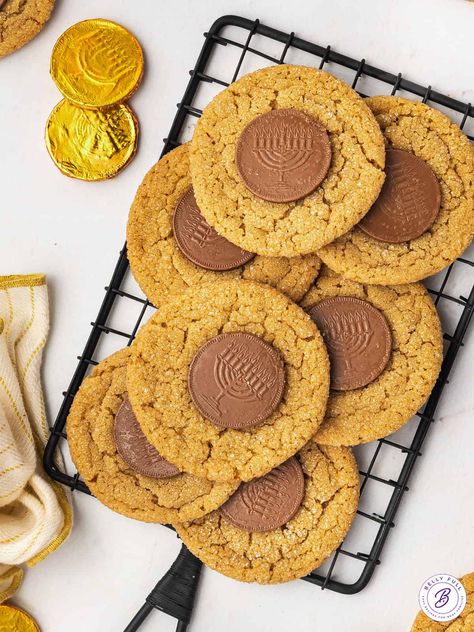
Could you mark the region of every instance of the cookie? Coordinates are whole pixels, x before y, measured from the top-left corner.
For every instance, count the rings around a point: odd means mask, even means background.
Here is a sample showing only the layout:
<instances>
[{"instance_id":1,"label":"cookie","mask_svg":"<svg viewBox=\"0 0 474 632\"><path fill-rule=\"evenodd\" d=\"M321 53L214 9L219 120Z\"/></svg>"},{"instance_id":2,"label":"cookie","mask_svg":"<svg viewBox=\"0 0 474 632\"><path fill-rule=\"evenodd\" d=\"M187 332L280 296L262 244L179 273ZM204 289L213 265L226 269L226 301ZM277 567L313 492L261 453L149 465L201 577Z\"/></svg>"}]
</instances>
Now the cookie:
<instances>
[{"instance_id":1,"label":"cookie","mask_svg":"<svg viewBox=\"0 0 474 632\"><path fill-rule=\"evenodd\" d=\"M145 475L136 471L145 465L143 452L132 454L122 440L120 453L114 433L115 419L127 396L126 375L130 349L126 348L116 353L100 363L84 381L74 399L67 421L68 442L72 458L79 472L93 494L110 509L129 517L148 522L173 523L202 516L220 506L235 491L236 485L229 483L213 483L183 472L171 477L167 471L162 479ZM130 466L127 461L133 463L134 467Z\"/></svg>"},{"instance_id":2,"label":"cookie","mask_svg":"<svg viewBox=\"0 0 474 632\"><path fill-rule=\"evenodd\" d=\"M357 465L350 448L319 446L312 440L296 455L304 474L304 494L302 502L295 515L281 526L269 531L252 532L235 525L226 518L225 507L191 523L182 523L177 526L178 534L189 549L209 567L237 580L265 584L280 583L303 577L323 563L339 545L347 533L356 512L359 495L359 479ZM265 517L265 509L260 509L259 513Z\"/></svg>"},{"instance_id":3,"label":"cookie","mask_svg":"<svg viewBox=\"0 0 474 632\"><path fill-rule=\"evenodd\" d=\"M471 632L474 628L474 573L470 573L460 578L460 581L465 589L467 598L465 607L462 613L454 620L447 622L436 622L431 619L421 611L418 614L412 625L411 632Z\"/></svg>"},{"instance_id":4,"label":"cookie","mask_svg":"<svg viewBox=\"0 0 474 632\"><path fill-rule=\"evenodd\" d=\"M7 0L4 3L0 2L0 58L9 54L22 47L37 35L45 25L49 18L54 6L54 0Z\"/></svg>"},{"instance_id":5,"label":"cookie","mask_svg":"<svg viewBox=\"0 0 474 632\"><path fill-rule=\"evenodd\" d=\"M242 248L262 255L290 257L313 252L346 232L363 217L377 198L384 180L385 155L383 138L373 115L362 99L348 85L323 71L301 66L279 65L254 72L241 78L215 97L205 109L197 124L191 144L190 161L195 196L205 218L219 233ZM329 139L331 153L329 168L316 190L311 188L321 176L312 163L313 151L317 151L322 165L327 159L324 143L316 132L288 119L283 122L270 120L270 124L246 138L249 126L278 110L304 115L323 128ZM286 195L278 194L281 202L269 201L262 198L282 187L295 188L295 195L302 195L298 200L284 201ZM241 162L253 179L252 190L264 180L267 185L258 196L248 188L249 178L245 179ZM242 159L242 142L246 144L247 152ZM249 155L253 152L255 164L249 164Z\"/></svg>"},{"instance_id":6,"label":"cookie","mask_svg":"<svg viewBox=\"0 0 474 632\"><path fill-rule=\"evenodd\" d=\"M315 287L310 290L300 304L309 311L322 302L333 297L352 297L365 302L380 312L390 329L392 345L390 356L384 368L377 377L363 387L351 390L339 391L331 389L325 419L315 436L317 443L333 445L354 445L369 442L395 432L414 415L428 397L437 379L442 359L442 333L437 312L425 288L420 283L385 287L381 286L364 285L345 279L323 266ZM352 347L352 368L356 373L365 371L367 348L364 339L365 332L355 329L356 336L348 342ZM351 330L351 323L341 323L340 339ZM334 353L329 343L329 358ZM321 328L323 336L327 333Z\"/></svg>"},{"instance_id":7,"label":"cookie","mask_svg":"<svg viewBox=\"0 0 474 632\"><path fill-rule=\"evenodd\" d=\"M265 474L297 452L317 430L323 418L329 386L329 366L326 350L316 327L307 314L281 293L268 286L249 281L228 280L189 289L162 306L141 330L133 344L127 379L129 396L143 431L162 455L181 469L212 480L227 481L240 479L246 481ZM194 357L208 341L221 334L231 334L237 332L254 335L270 345L283 358L285 373L285 386L281 402L275 412L257 424L242 430L221 427L201 415L192 400L188 387L189 368ZM244 399L252 407L272 382L274 375L261 368L259 356L250 350L233 347L209 370L209 384L213 391L207 394L221 411Z\"/></svg>"},{"instance_id":8,"label":"cookie","mask_svg":"<svg viewBox=\"0 0 474 632\"><path fill-rule=\"evenodd\" d=\"M396 97L382 96L367 98L366 102L375 115L384 135L387 148L409 152L426 163L436 178L440 189L440 200L439 211L433 215L433 220L421 234L401 243L393 243L372 237L359 227L355 227L332 243L322 248L318 253L327 265L343 276L367 284L399 284L418 281L438 272L455 260L471 242L474 232L474 151L468 139L455 124L440 112L424 104ZM427 210L419 200L415 200L419 210L426 214ZM360 225L365 225L371 214L370 210ZM409 225L418 220L409 217ZM387 231L378 236L387 237Z\"/></svg>"},{"instance_id":9,"label":"cookie","mask_svg":"<svg viewBox=\"0 0 474 632\"><path fill-rule=\"evenodd\" d=\"M203 219L198 229L207 231L208 239L206 244L198 244L202 253L199 258L201 265L196 265L189 257L189 249L186 255L176 241L173 228L173 219L177 206L184 197L190 194L192 183L189 168L189 147L187 143L169 152L148 172L138 190L131 208L127 228L128 256L133 274L143 291L155 306L159 306L171 296L179 294L190 286L205 282L213 282L221 278L242 278L269 284L296 301L302 298L318 273L320 262L317 256L313 254L288 258L254 256L243 265L227 270L211 270L201 267L203 263L215 261L216 248L208 248L212 237L215 241L219 238Z\"/></svg>"}]
</instances>

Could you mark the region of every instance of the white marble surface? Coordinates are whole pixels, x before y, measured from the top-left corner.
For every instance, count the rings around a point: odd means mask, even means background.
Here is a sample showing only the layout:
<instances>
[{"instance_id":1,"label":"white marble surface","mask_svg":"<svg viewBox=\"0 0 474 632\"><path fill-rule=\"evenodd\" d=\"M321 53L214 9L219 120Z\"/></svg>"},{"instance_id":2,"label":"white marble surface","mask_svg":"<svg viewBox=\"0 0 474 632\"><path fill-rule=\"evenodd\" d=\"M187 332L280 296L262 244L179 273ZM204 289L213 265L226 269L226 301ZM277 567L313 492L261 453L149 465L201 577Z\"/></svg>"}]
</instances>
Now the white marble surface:
<instances>
[{"instance_id":1,"label":"white marble surface","mask_svg":"<svg viewBox=\"0 0 474 632\"><path fill-rule=\"evenodd\" d=\"M464 0L312 0L285 2L270 0L210 0L173 2L109 0L60 0L51 23L34 42L0 63L1 218L0 243L0 272L5 273L47 272L50 284L52 329L45 360L45 383L51 419L56 414L60 401L102 297L124 237L128 208L144 172L155 162L203 39L202 34L219 15L236 12L284 30L294 30L300 35L398 73L467 101L474 101L472 54L474 5ZM283 632L291 630L343 632L398 632L408 629L416 612L418 588L425 578L440 571L458 575L474 570L474 503L473 449L474 441L472 371L469 358L474 352L474 336L471 332L438 412L438 420L430 435L382 556L382 562L369 586L360 595L344 596L298 582L272 588L242 585L205 569L191 628L194 632L240 631ZM139 152L132 165L114 180L98 184L82 183L63 177L51 164L43 143L43 124L60 95L48 74L49 55L54 41L72 22L91 17L107 17L122 23L136 33L146 51L147 77L132 102L140 119L142 132ZM69 542L37 567L29 569L16 601L36 616L44 632L97 632L122 630L148 591L174 558L179 546L174 534L161 527L136 523L114 514L91 498L75 494L75 528ZM142 631L173 631L174 622L161 613L154 613ZM456 314L442 305L442 315L448 329ZM455 290L462 292L473 278L454 279Z\"/></svg>"}]
</instances>

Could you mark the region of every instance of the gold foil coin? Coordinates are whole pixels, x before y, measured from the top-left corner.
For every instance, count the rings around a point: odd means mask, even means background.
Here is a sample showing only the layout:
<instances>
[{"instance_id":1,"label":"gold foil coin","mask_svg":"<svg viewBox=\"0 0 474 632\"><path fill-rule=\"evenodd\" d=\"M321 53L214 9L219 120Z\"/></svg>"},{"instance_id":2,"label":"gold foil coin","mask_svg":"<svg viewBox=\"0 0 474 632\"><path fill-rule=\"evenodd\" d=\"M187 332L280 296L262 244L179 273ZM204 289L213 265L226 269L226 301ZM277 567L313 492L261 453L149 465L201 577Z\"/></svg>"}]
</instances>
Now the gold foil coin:
<instances>
[{"instance_id":1,"label":"gold foil coin","mask_svg":"<svg viewBox=\"0 0 474 632\"><path fill-rule=\"evenodd\" d=\"M82 107L105 107L125 101L137 88L142 78L144 63L143 52L137 39L125 28L111 21L100 19L92 19L77 23L64 32L57 41L52 52L50 71L53 79L64 96Z\"/></svg>"},{"instance_id":2,"label":"gold foil coin","mask_svg":"<svg viewBox=\"0 0 474 632\"><path fill-rule=\"evenodd\" d=\"M84 109L64 99L52 111L47 122L46 131L46 145L52 159L62 173L74 178L91 181L113 178L133 158L137 146L138 124L135 116L129 106L120 104L104 110L90 110Z\"/></svg>"},{"instance_id":3,"label":"gold foil coin","mask_svg":"<svg viewBox=\"0 0 474 632\"><path fill-rule=\"evenodd\" d=\"M16 607L4 604L0 605L0 632L40 632L40 629L32 617L24 611Z\"/></svg>"}]
</instances>

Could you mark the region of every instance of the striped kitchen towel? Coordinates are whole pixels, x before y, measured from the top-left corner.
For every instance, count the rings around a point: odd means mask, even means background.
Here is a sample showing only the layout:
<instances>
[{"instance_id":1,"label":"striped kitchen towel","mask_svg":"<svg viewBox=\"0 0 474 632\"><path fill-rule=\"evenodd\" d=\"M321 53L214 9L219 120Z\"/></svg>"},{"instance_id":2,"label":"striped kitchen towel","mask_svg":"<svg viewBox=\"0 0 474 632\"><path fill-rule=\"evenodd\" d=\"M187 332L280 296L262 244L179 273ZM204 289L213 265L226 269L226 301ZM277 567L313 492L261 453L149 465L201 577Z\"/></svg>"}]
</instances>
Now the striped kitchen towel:
<instances>
[{"instance_id":1,"label":"striped kitchen towel","mask_svg":"<svg viewBox=\"0 0 474 632\"><path fill-rule=\"evenodd\" d=\"M49 328L49 315L46 279L44 275L0 276L0 603L10 597L21 584L23 573L22 565L32 566L43 559L60 545L69 534L72 526L72 512L69 498L64 489L49 479L42 469L41 456L49 434L40 377L42 354Z\"/></svg>"}]
</instances>

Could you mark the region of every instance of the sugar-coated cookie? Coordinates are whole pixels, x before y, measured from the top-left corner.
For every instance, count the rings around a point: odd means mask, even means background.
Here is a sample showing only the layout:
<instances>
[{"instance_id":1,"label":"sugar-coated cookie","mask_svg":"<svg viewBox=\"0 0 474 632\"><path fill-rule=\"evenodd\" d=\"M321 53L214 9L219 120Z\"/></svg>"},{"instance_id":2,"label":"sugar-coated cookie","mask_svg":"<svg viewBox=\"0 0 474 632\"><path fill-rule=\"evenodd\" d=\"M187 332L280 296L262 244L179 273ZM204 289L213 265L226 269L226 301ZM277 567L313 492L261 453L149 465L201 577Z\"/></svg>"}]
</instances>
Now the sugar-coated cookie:
<instances>
[{"instance_id":1,"label":"sugar-coated cookie","mask_svg":"<svg viewBox=\"0 0 474 632\"><path fill-rule=\"evenodd\" d=\"M327 265L343 276L367 284L398 284L418 281L438 272L458 258L472 241L474 230L474 150L469 140L456 125L443 114L430 106L398 97L382 96L365 99L382 129L387 147L409 152L425 162L431 169L439 184L441 197L439 211L433 223L418 237L399 243L391 243L374 238L357 226L320 250L318 254ZM411 206L416 200L409 200Z\"/></svg>"},{"instance_id":2,"label":"sugar-coated cookie","mask_svg":"<svg viewBox=\"0 0 474 632\"><path fill-rule=\"evenodd\" d=\"M171 296L178 294L189 287L200 283L211 282L224 278L242 278L269 284L296 301L300 300L307 291L318 273L321 260L314 254L291 257L267 257L256 255L243 264L232 269L207 269L193 262L178 245L173 226L176 209L185 196L192 197L192 184L189 166L189 145L185 144L171 151L155 164L145 177L138 190L131 208L127 228L128 256L133 274L146 295L155 306L159 306ZM199 262L208 265L216 261L216 253L221 254L226 241L218 236L201 216L198 223L193 215L184 227L188 229L187 233L182 232L182 239L201 250ZM239 248L229 244L238 254Z\"/></svg>"},{"instance_id":3,"label":"sugar-coated cookie","mask_svg":"<svg viewBox=\"0 0 474 632\"><path fill-rule=\"evenodd\" d=\"M319 446L312 440L296 455L304 474L304 493L302 503L294 516L280 527L264 532L250 532L231 523L226 517L224 510L212 512L207 516L191 523L182 523L177 526L178 534L189 549L209 567L237 580L265 584L285 582L302 577L321 565L339 545L347 533L356 512L359 495L359 479L357 465L350 448ZM259 512L263 517L269 506L258 499L254 499Z\"/></svg>"},{"instance_id":4,"label":"sugar-coated cookie","mask_svg":"<svg viewBox=\"0 0 474 632\"><path fill-rule=\"evenodd\" d=\"M345 279L323 266L315 286L310 290L301 303L308 312L323 301L335 297L352 297L366 302L381 313L391 331L391 351L386 365L374 380L361 387L348 390L335 390L331 387L325 419L315 436L317 443L333 445L353 445L369 442L393 433L409 420L427 399L437 379L442 359L442 335L439 317L428 293L421 284L412 284L389 286L364 285ZM353 320L342 317L332 323L339 341L344 340L351 353L351 357L345 359L352 362L355 374L362 371L367 361L368 344L374 337L369 322L358 323ZM341 350L331 348L331 335L328 342L330 361L332 353L337 355Z\"/></svg>"},{"instance_id":5,"label":"sugar-coated cookie","mask_svg":"<svg viewBox=\"0 0 474 632\"><path fill-rule=\"evenodd\" d=\"M259 70L244 76L215 97L205 109L197 124L191 144L190 158L192 178L196 199L207 221L217 232L242 248L262 255L290 257L313 252L346 232L363 217L378 196L384 180L385 152L383 138L374 116L363 100L344 82L321 70L295 65L280 65ZM328 137L331 155L329 169L316 189L310 192L318 165L311 162L315 151L322 162L326 163L326 143L321 143L322 132L299 120L302 116L316 122ZM273 119L265 126L261 125L249 135L247 127L272 113L284 112L288 113L283 121ZM268 200L276 190L281 200L293 188L297 177L301 198L291 201L276 202ZM263 182L268 185L258 197L254 192Z\"/></svg>"},{"instance_id":6,"label":"sugar-coated cookie","mask_svg":"<svg viewBox=\"0 0 474 632\"><path fill-rule=\"evenodd\" d=\"M0 2L0 58L9 54L22 47L37 35L42 29L48 20L53 9L54 5L54 0L6 0L6 2Z\"/></svg>"},{"instance_id":7,"label":"sugar-coated cookie","mask_svg":"<svg viewBox=\"0 0 474 632\"><path fill-rule=\"evenodd\" d=\"M159 478L142 475L128 464L119 453L114 435L114 420L127 395L126 388L126 377L129 349L125 348L102 361L83 382L74 399L67 421L68 442L72 458L82 477L94 495L103 503L115 511L129 517L148 522L172 523L193 519L215 509L225 502L237 486L230 483L214 483L183 472L171 477Z\"/></svg>"},{"instance_id":8,"label":"sugar-coated cookie","mask_svg":"<svg viewBox=\"0 0 474 632\"><path fill-rule=\"evenodd\" d=\"M302 309L276 290L266 285L240 280L228 280L189 289L163 305L141 330L133 344L127 377L128 391L131 402L144 433L163 456L181 469L209 479L223 481L248 480L263 475L296 453L318 429L324 415L329 385L329 366L326 350L316 326ZM264 408L275 411L256 424L242 429L219 425L203 416L193 401L197 398L196 388L191 383L192 399L188 385L191 364L209 341L222 334L233 334L238 332L259 338L281 356L285 377L283 394L275 388L279 368L269 355L262 356L261 350L245 347L245 342L230 340L227 348L220 348L212 364L203 367L203 372L194 384L201 388L208 385L211 390L199 399L203 408L210 407L228 416L239 405L243 414L259 415Z\"/></svg>"}]
</instances>

